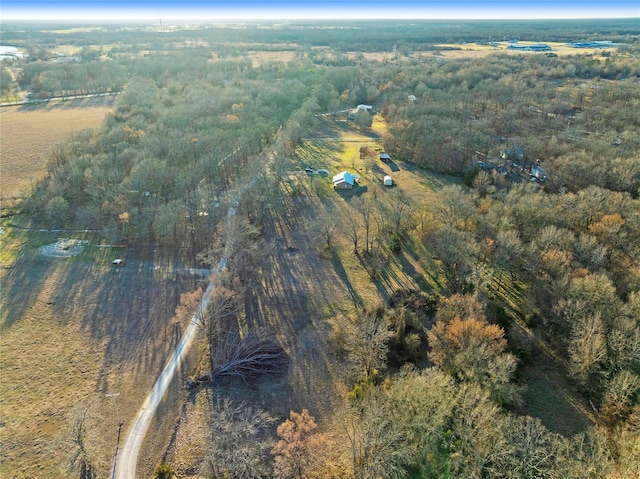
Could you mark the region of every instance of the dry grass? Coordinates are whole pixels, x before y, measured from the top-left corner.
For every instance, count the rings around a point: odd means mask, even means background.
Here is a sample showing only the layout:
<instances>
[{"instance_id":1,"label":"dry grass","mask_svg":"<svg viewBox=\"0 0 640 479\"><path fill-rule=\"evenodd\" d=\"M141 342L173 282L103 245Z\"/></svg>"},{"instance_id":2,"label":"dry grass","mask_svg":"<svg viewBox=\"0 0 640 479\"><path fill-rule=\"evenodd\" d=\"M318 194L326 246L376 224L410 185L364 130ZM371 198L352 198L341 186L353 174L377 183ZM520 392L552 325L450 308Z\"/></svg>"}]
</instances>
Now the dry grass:
<instances>
[{"instance_id":1,"label":"dry grass","mask_svg":"<svg viewBox=\"0 0 640 479\"><path fill-rule=\"evenodd\" d=\"M7 107L0 109L0 201L21 196L46 174L48 156L55 145L78 131L88 128L96 128L100 126L106 114L112 110L113 100L102 100L98 106L85 106L88 102L79 101L49 106L27 107Z\"/></svg>"},{"instance_id":2,"label":"dry grass","mask_svg":"<svg viewBox=\"0 0 640 479\"><path fill-rule=\"evenodd\" d=\"M482 58L495 53L501 53L531 55L549 53L547 52L532 52L507 49L508 45L506 42L498 42L496 46L477 44L473 43L457 44L441 44L435 46L444 49L438 51L436 55L446 58ZM567 46L566 43L558 42L531 42L523 41L518 43L520 45L531 45L539 43L543 43L549 45L552 49L552 53L562 56L575 55L589 55L600 54L604 52L613 50L613 48L601 49L578 49ZM422 53L420 57L431 57L435 54L431 52L429 53Z\"/></svg>"},{"instance_id":3,"label":"dry grass","mask_svg":"<svg viewBox=\"0 0 640 479\"><path fill-rule=\"evenodd\" d=\"M1 249L15 249L0 270L3 293L0 298L0 440L2 446L0 477L24 478L43 477L61 478L74 476L69 470L70 460L75 451L71 431L76 419L87 409L85 445L99 477L108 477L115 451L119 422L123 423L123 435L185 328L187 319L174 317L174 307L181 291L194 287L194 279L181 278L162 269L153 269L150 261L131 262L123 268L113 268L110 263L114 252L94 247L98 239L87 234L88 246L78 257L57 259L37 255L37 246L56 241L56 235L49 233L25 233L6 229L0 238ZM168 402L176 401L181 394L180 386L189 368L188 363L173 388ZM165 405L160 418L171 423L177 409ZM131 259L138 253L117 251Z\"/></svg>"},{"instance_id":4,"label":"dry grass","mask_svg":"<svg viewBox=\"0 0 640 479\"><path fill-rule=\"evenodd\" d=\"M292 62L295 58L297 51L248 51L247 56L251 61L253 67L259 67L267 63L272 62L280 62L287 63Z\"/></svg>"}]
</instances>

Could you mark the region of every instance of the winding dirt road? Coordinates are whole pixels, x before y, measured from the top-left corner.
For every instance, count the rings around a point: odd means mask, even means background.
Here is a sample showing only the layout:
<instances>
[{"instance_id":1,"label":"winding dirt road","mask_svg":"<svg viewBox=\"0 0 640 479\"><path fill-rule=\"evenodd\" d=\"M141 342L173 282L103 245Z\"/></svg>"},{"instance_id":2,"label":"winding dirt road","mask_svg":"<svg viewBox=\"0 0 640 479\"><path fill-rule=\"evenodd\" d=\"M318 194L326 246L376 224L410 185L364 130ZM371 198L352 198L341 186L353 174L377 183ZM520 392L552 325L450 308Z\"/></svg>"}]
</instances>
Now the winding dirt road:
<instances>
[{"instance_id":1,"label":"winding dirt road","mask_svg":"<svg viewBox=\"0 0 640 479\"><path fill-rule=\"evenodd\" d=\"M148 396L142 405L130 429L122 446L117 449L112 470L112 479L135 479L139 453L152 419L177 370L190 347L197 333L199 320L206 311L212 294L216 286L214 280L226 267L234 242L231 232L235 223L236 207L239 197L251 188L255 182L255 178L240 189L231 201L232 206L227 211L227 221L229 226L228 237L222 257L213 272L211 279L199 305L190 322L180 342ZM268 161L263 165L263 170L268 170L270 164L273 160L275 153L271 153L268 157ZM280 127L274 136L274 140L283 128ZM230 156L229 154L220 163Z\"/></svg>"},{"instance_id":2,"label":"winding dirt road","mask_svg":"<svg viewBox=\"0 0 640 479\"><path fill-rule=\"evenodd\" d=\"M114 472L111 476L117 479L132 479L136 477L136 467L141 446L157 408L160 402L168 388L186 353L189 349L198 331L198 321L200 317L206 310L215 285L211 282L204 293L200 304L176 349L140 409L129 431L121 449L114 460Z\"/></svg>"}]
</instances>

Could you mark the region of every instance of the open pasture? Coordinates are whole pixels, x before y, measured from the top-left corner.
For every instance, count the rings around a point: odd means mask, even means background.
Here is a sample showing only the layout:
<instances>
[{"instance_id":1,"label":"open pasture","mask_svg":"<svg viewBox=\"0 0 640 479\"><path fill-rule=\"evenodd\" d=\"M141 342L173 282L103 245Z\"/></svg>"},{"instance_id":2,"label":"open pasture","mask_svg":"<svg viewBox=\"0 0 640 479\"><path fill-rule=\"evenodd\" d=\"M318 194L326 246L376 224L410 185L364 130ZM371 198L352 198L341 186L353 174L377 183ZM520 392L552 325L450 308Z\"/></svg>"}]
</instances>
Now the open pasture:
<instances>
[{"instance_id":1,"label":"open pasture","mask_svg":"<svg viewBox=\"0 0 640 479\"><path fill-rule=\"evenodd\" d=\"M73 133L89 128L99 128L106 114L112 111L114 99L110 98L78 100L64 103L54 103L42 106L6 107L0 109L0 201L21 197L39 180L45 176L49 156L56 144L70 137Z\"/></svg>"},{"instance_id":2,"label":"open pasture","mask_svg":"<svg viewBox=\"0 0 640 479\"><path fill-rule=\"evenodd\" d=\"M0 477L24 478L43 477L78 477L79 470L72 471L72 458L79 450L74 431L82 424L86 452L99 477L108 477L116 448L119 424L123 424L124 433L187 325L188 316L173 314L182 292L195 289L200 278L180 273L173 261L142 251L98 247L101 238L93 233L45 232L19 230L5 225L0 236L2 294L0 298L0 442L2 446ZM42 247L59 242L62 236L84 246L77 255L68 257L51 257L40 253ZM175 401L181 390L178 383L165 401ZM117 257L126 258L125 266L114 266L111 261ZM188 371L184 370L175 382L183 382Z\"/></svg>"}]
</instances>

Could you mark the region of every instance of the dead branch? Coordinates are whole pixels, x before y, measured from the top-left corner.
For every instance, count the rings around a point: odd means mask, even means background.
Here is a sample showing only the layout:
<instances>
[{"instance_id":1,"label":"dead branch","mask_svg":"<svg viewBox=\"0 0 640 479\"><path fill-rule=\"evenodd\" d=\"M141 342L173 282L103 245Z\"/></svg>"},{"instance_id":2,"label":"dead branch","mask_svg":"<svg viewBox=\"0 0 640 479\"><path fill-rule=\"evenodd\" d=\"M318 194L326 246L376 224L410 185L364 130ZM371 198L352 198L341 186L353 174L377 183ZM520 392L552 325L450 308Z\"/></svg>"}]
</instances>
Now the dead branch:
<instances>
[{"instance_id":1,"label":"dead branch","mask_svg":"<svg viewBox=\"0 0 640 479\"><path fill-rule=\"evenodd\" d=\"M286 353L270 334L263 329L258 328L250 330L246 336L240 337L238 332L229 332L218 342L212 360L212 369L210 373L193 380L188 380L184 388L191 390L204 383L210 382L219 377L240 377L245 383L264 375L281 373L288 364L288 357Z\"/></svg>"},{"instance_id":2,"label":"dead branch","mask_svg":"<svg viewBox=\"0 0 640 479\"><path fill-rule=\"evenodd\" d=\"M215 361L217 365L210 373L211 379L222 376L231 376L240 377L244 382L263 375L280 373L289 362L285 352L272 336L262 329L253 329L243 338L236 332L230 333L221 341L217 351Z\"/></svg>"}]
</instances>

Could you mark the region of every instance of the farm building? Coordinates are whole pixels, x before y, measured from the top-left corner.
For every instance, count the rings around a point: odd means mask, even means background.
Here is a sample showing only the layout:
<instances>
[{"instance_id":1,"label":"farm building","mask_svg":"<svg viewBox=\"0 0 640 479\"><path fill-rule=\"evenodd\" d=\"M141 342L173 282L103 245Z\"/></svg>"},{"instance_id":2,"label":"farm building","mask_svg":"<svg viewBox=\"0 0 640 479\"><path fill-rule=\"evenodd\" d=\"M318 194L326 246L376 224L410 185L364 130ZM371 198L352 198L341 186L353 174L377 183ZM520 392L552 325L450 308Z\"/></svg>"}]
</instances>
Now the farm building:
<instances>
[{"instance_id":1,"label":"farm building","mask_svg":"<svg viewBox=\"0 0 640 479\"><path fill-rule=\"evenodd\" d=\"M529 51L550 51L553 49L549 45L545 44L520 45L511 44L506 48L510 50Z\"/></svg>"},{"instance_id":2,"label":"farm building","mask_svg":"<svg viewBox=\"0 0 640 479\"><path fill-rule=\"evenodd\" d=\"M540 181L543 181L547 179L547 173L545 169L540 166L534 166L531 170L531 176L536 179Z\"/></svg>"},{"instance_id":3,"label":"farm building","mask_svg":"<svg viewBox=\"0 0 640 479\"><path fill-rule=\"evenodd\" d=\"M384 186L393 186L394 183L392 177L388 175L385 175L383 179L383 182Z\"/></svg>"},{"instance_id":4,"label":"farm building","mask_svg":"<svg viewBox=\"0 0 640 479\"><path fill-rule=\"evenodd\" d=\"M500 156L502 159L511 161L514 160L522 161L524 159L524 155L525 151L523 146L519 146L515 148L505 148L500 151Z\"/></svg>"},{"instance_id":5,"label":"farm building","mask_svg":"<svg viewBox=\"0 0 640 479\"><path fill-rule=\"evenodd\" d=\"M334 176L332 180L333 182L334 188L341 189L350 189L354 187L357 181L361 176L345 171Z\"/></svg>"},{"instance_id":6,"label":"farm building","mask_svg":"<svg viewBox=\"0 0 640 479\"><path fill-rule=\"evenodd\" d=\"M360 110L371 111L373 107L370 105L363 104L359 104L358 106L357 104L357 110Z\"/></svg>"},{"instance_id":7,"label":"farm building","mask_svg":"<svg viewBox=\"0 0 640 479\"><path fill-rule=\"evenodd\" d=\"M575 48L608 48L617 47L619 44L608 41L591 41L589 42L571 42L567 43L567 46Z\"/></svg>"},{"instance_id":8,"label":"farm building","mask_svg":"<svg viewBox=\"0 0 640 479\"><path fill-rule=\"evenodd\" d=\"M386 163L387 162L391 161L391 158L389 154L387 153L381 152L379 155L380 160Z\"/></svg>"}]
</instances>

